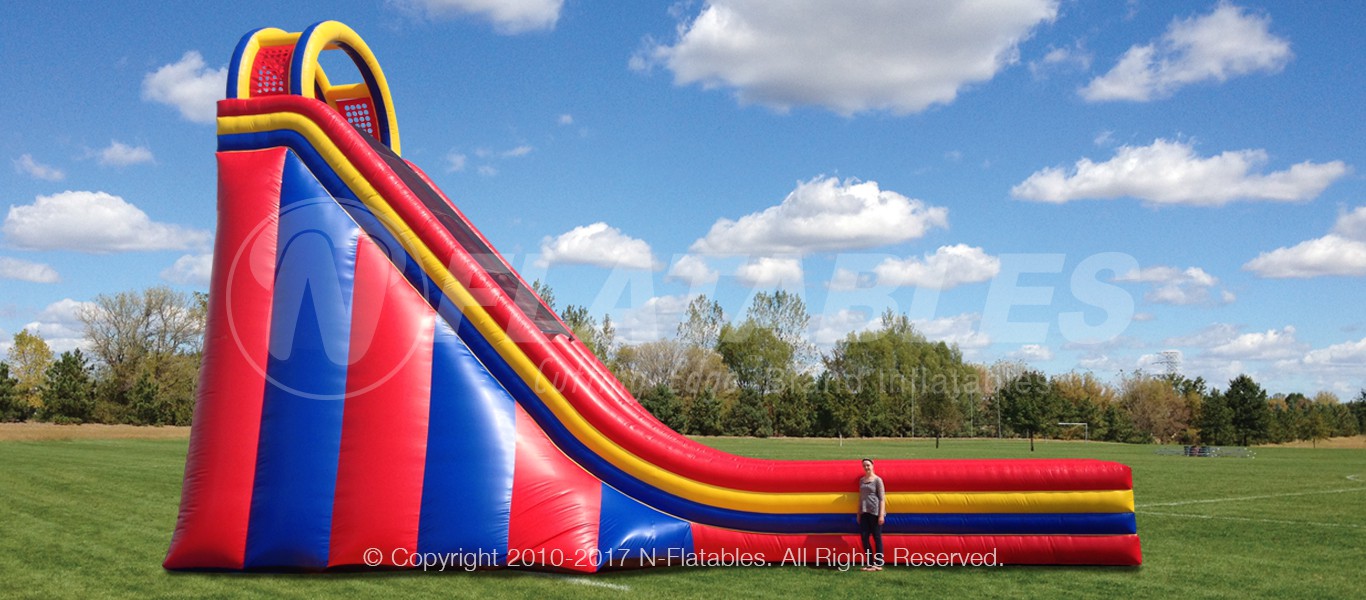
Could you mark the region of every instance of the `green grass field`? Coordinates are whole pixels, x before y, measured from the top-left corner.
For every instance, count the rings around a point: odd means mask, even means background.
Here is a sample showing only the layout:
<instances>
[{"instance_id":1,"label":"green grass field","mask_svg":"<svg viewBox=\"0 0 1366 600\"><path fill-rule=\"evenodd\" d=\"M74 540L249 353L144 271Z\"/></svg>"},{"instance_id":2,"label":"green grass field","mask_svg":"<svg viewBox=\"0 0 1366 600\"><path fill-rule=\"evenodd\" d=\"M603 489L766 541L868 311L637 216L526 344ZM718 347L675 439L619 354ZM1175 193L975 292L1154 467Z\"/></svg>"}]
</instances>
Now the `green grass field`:
<instances>
[{"instance_id":1,"label":"green grass field","mask_svg":"<svg viewBox=\"0 0 1366 600\"><path fill-rule=\"evenodd\" d=\"M169 573L160 566L176 517L186 444L185 440L2 441L0 451L0 597L167 597L171 596L326 597L557 597L568 594L585 597L625 598L862 596L1069 597L1223 598L1282 597L1366 597L1362 575L1366 553L1366 450L1261 448L1254 459L1159 456L1155 447L1073 442L1042 442L1031 456L1026 441L948 440L936 451L932 440L898 441L775 440L705 439L706 443L731 452L767 458L883 458L1090 457L1124 462L1133 468L1145 565L1135 568L1004 567L1000 568L892 568L879 574L800 567L661 569L567 576L501 570L472 573L372 572L309 574Z\"/></svg>"}]
</instances>

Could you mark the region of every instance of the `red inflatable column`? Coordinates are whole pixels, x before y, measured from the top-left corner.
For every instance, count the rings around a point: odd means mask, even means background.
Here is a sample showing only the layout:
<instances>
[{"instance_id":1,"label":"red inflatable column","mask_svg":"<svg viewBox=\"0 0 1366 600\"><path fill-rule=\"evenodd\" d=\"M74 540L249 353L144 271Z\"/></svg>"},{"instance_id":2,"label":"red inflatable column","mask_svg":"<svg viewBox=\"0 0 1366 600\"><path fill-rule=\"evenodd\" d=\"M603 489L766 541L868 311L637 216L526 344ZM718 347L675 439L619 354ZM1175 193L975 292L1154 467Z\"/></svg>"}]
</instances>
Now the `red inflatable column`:
<instances>
[{"instance_id":1,"label":"red inflatable column","mask_svg":"<svg viewBox=\"0 0 1366 600\"><path fill-rule=\"evenodd\" d=\"M244 152L219 152L219 213L202 366L177 526L164 564L166 568L242 568L251 503L269 341L284 148Z\"/></svg>"}]
</instances>

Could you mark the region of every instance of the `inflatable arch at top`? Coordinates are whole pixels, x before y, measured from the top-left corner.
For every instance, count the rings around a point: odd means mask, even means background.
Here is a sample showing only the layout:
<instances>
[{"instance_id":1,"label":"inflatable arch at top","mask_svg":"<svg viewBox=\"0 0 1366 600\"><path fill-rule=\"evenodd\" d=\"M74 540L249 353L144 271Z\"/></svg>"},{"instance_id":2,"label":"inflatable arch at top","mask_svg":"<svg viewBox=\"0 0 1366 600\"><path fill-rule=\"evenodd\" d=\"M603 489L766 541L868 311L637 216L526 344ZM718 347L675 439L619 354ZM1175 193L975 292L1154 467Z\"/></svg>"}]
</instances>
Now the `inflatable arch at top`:
<instances>
[{"instance_id":1,"label":"inflatable arch at top","mask_svg":"<svg viewBox=\"0 0 1366 600\"><path fill-rule=\"evenodd\" d=\"M350 566L411 567L441 555L463 567L518 567L589 572L626 565L808 563L858 555L857 461L772 461L729 455L683 437L654 419L554 314L422 170L402 158L398 122L386 77L366 43L346 25L325 20L297 33L265 28L246 34L232 55L226 98L218 103L218 222L204 357L178 520L164 565L169 569L324 569ZM887 485L886 556L890 563L934 553L980 553L1005 564L1139 565L1130 468L1096 460L887 460L877 466ZM349 54L363 81L334 84L318 64L322 51Z\"/></svg>"}]
</instances>

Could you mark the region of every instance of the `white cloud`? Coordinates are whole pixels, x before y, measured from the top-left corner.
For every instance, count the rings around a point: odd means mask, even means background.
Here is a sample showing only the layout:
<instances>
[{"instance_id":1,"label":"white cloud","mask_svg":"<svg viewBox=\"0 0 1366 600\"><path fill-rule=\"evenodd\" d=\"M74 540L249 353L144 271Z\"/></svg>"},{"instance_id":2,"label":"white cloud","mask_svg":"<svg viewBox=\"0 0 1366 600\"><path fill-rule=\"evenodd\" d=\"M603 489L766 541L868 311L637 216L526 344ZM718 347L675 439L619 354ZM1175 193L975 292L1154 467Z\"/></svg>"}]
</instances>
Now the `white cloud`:
<instances>
[{"instance_id":1,"label":"white cloud","mask_svg":"<svg viewBox=\"0 0 1366 600\"><path fill-rule=\"evenodd\" d=\"M1244 269L1266 278L1309 278L1323 276L1366 276L1366 205L1339 217L1332 232L1322 237L1263 253L1244 265Z\"/></svg>"},{"instance_id":2,"label":"white cloud","mask_svg":"<svg viewBox=\"0 0 1366 600\"><path fill-rule=\"evenodd\" d=\"M1304 346L1295 340L1295 327L1287 326L1280 330L1270 330L1243 334L1208 349L1208 354L1213 357L1230 359L1253 360L1267 360L1291 357L1301 352Z\"/></svg>"},{"instance_id":3,"label":"white cloud","mask_svg":"<svg viewBox=\"0 0 1366 600\"><path fill-rule=\"evenodd\" d=\"M60 281L60 277L56 270L46 264L38 263L7 257L0 257L0 279L8 279L38 283L55 283Z\"/></svg>"},{"instance_id":4,"label":"white cloud","mask_svg":"<svg viewBox=\"0 0 1366 600\"><path fill-rule=\"evenodd\" d=\"M1093 59L1092 54L1086 50L1080 41L1073 47L1053 47L1039 60L1030 62L1028 66L1031 73L1035 78L1042 79L1051 71L1069 69L1084 71L1089 70Z\"/></svg>"},{"instance_id":5,"label":"white cloud","mask_svg":"<svg viewBox=\"0 0 1366 600\"><path fill-rule=\"evenodd\" d=\"M498 171L496 168L488 165L481 165L476 170L479 175L491 177L497 175Z\"/></svg>"},{"instance_id":6,"label":"white cloud","mask_svg":"<svg viewBox=\"0 0 1366 600\"><path fill-rule=\"evenodd\" d=\"M198 249L208 246L212 236L206 231L152 221L143 211L119 197L102 192L67 191L49 196L39 196L33 204L12 206L0 230L9 244L19 248L39 250L64 249L92 253L178 249Z\"/></svg>"},{"instance_id":7,"label":"white cloud","mask_svg":"<svg viewBox=\"0 0 1366 600\"><path fill-rule=\"evenodd\" d=\"M1329 373L1336 372L1366 372L1366 338L1356 341L1350 341L1337 344L1324 348L1311 350L1302 357L1280 363L1276 366L1283 368L1296 367L1306 370Z\"/></svg>"},{"instance_id":8,"label":"white cloud","mask_svg":"<svg viewBox=\"0 0 1366 600\"><path fill-rule=\"evenodd\" d=\"M571 125L574 123L574 119L572 115L567 113L559 115L557 122L560 125Z\"/></svg>"},{"instance_id":9,"label":"white cloud","mask_svg":"<svg viewBox=\"0 0 1366 600\"><path fill-rule=\"evenodd\" d=\"M153 163L155 159L150 149L144 146L133 147L111 139L111 145L98 152L98 163L107 166L126 166L149 163Z\"/></svg>"},{"instance_id":10,"label":"white cloud","mask_svg":"<svg viewBox=\"0 0 1366 600\"><path fill-rule=\"evenodd\" d=\"M870 330L880 325L880 317L870 317L867 311L848 309L841 309L833 314L824 314L816 315L812 318L810 326L811 334L811 341L818 346L831 346L844 339L849 333Z\"/></svg>"},{"instance_id":11,"label":"white cloud","mask_svg":"<svg viewBox=\"0 0 1366 600\"><path fill-rule=\"evenodd\" d=\"M1012 352L1008 356L1009 358L1026 362L1044 362L1052 360L1054 356L1052 351L1049 347L1036 344L1027 344Z\"/></svg>"},{"instance_id":12,"label":"white cloud","mask_svg":"<svg viewBox=\"0 0 1366 600\"><path fill-rule=\"evenodd\" d=\"M984 348L991 344L990 336L980 329L981 314L966 313L954 316L928 319L912 320L913 326L930 340L954 344L965 351Z\"/></svg>"},{"instance_id":13,"label":"white cloud","mask_svg":"<svg viewBox=\"0 0 1366 600\"><path fill-rule=\"evenodd\" d=\"M741 103L757 103L783 110L796 105L821 106L843 115L880 110L901 114L918 112L934 104L949 104L964 86L992 79L1003 67L1017 62L1018 46L1040 24L1053 21L1057 13L1056 0L1000 0L989 3L955 3L930 0L891 2L831 2L824 0L788 0L782 3L757 0L709 0L695 17L678 25L678 37L671 45L650 41L631 61L632 68L643 71L660 64L672 71L676 85L700 84L705 88L732 88Z\"/></svg>"},{"instance_id":14,"label":"white cloud","mask_svg":"<svg viewBox=\"0 0 1366 600\"><path fill-rule=\"evenodd\" d=\"M874 268L878 285L897 286L910 286L944 290L965 284L988 281L1000 272L1000 259L986 254L982 248L958 244L951 246L942 246L933 253L925 255L923 259L914 257L903 259L886 259Z\"/></svg>"},{"instance_id":15,"label":"white cloud","mask_svg":"<svg viewBox=\"0 0 1366 600\"><path fill-rule=\"evenodd\" d=\"M430 19L439 19L473 14L492 23L496 31L507 36L532 31L550 30L555 27L561 12L564 0L391 0L392 4L405 11L418 14Z\"/></svg>"},{"instance_id":16,"label":"white cloud","mask_svg":"<svg viewBox=\"0 0 1366 600\"><path fill-rule=\"evenodd\" d=\"M553 264L585 264L611 268L654 269L657 263L648 244L644 241L627 236L618 229L600 221L589 225L577 227L555 238L544 237L541 244L541 256L537 264L543 267Z\"/></svg>"},{"instance_id":17,"label":"white cloud","mask_svg":"<svg viewBox=\"0 0 1366 600\"><path fill-rule=\"evenodd\" d=\"M1366 206L1357 207L1357 208L1350 212L1340 215L1334 227L1333 233L1352 239L1359 240L1366 240Z\"/></svg>"},{"instance_id":18,"label":"white cloud","mask_svg":"<svg viewBox=\"0 0 1366 600\"><path fill-rule=\"evenodd\" d=\"M446 168L446 172L460 172L465 170L467 162L467 157L464 153L450 152L445 158Z\"/></svg>"},{"instance_id":19,"label":"white cloud","mask_svg":"<svg viewBox=\"0 0 1366 600\"><path fill-rule=\"evenodd\" d=\"M735 220L720 218L705 236L692 244L691 251L711 255L803 255L815 252L859 249L903 242L923 236L932 227L947 227L947 208L928 206L923 202L889 190L881 190L876 182L841 181L832 177L801 182L780 204Z\"/></svg>"},{"instance_id":20,"label":"white cloud","mask_svg":"<svg viewBox=\"0 0 1366 600\"><path fill-rule=\"evenodd\" d=\"M184 255L177 259L173 265L159 273L162 279L173 283L206 287L210 285L212 270L212 253L193 255Z\"/></svg>"},{"instance_id":21,"label":"white cloud","mask_svg":"<svg viewBox=\"0 0 1366 600\"><path fill-rule=\"evenodd\" d=\"M619 341L629 344L635 344L654 341L672 337L677 330L678 323L682 320L692 296L685 295L652 297L641 305L624 311L619 318L613 320Z\"/></svg>"},{"instance_id":22,"label":"white cloud","mask_svg":"<svg viewBox=\"0 0 1366 600\"><path fill-rule=\"evenodd\" d=\"M527 145L522 145L515 148L505 151L499 155L503 158L518 158L523 157L531 153L535 149L531 146Z\"/></svg>"},{"instance_id":23,"label":"white cloud","mask_svg":"<svg viewBox=\"0 0 1366 600\"><path fill-rule=\"evenodd\" d=\"M42 337L55 354L79 348L85 350L90 345L84 334L84 327L79 317L80 310L94 307L94 303L82 302L67 298L50 304L36 316L35 320L27 324L22 328Z\"/></svg>"},{"instance_id":24,"label":"white cloud","mask_svg":"<svg viewBox=\"0 0 1366 600\"><path fill-rule=\"evenodd\" d=\"M207 67L201 55L196 51L187 51L178 62L165 65L144 77L142 88L142 99L169 105L177 109L183 118L196 123L215 123L217 100L224 98L227 79L227 70L225 66L215 70Z\"/></svg>"},{"instance_id":25,"label":"white cloud","mask_svg":"<svg viewBox=\"0 0 1366 600\"><path fill-rule=\"evenodd\" d=\"M750 260L738 267L736 274L737 279L743 284L750 287L779 287L785 285L801 285L803 276L802 266L800 260L795 258L759 257Z\"/></svg>"},{"instance_id":26,"label":"white cloud","mask_svg":"<svg viewBox=\"0 0 1366 600\"><path fill-rule=\"evenodd\" d=\"M44 164L38 162L28 154L24 154L13 161L16 170L36 179L47 181L59 181L65 178L65 173L60 169Z\"/></svg>"},{"instance_id":27,"label":"white cloud","mask_svg":"<svg viewBox=\"0 0 1366 600\"><path fill-rule=\"evenodd\" d=\"M1228 151L1213 157L1198 157L1189 143L1157 139L1152 145L1139 147L1121 146L1112 159L1098 164L1085 157L1077 161L1070 174L1064 168L1052 167L1040 170L1010 190L1016 198L1054 203L1083 199L1110 199L1122 197L1134 197L1153 204L1219 206L1236 200L1256 200L1292 202L1309 200L1319 195L1327 186L1349 172L1348 166L1340 160L1323 163L1301 162L1285 170L1262 174L1250 172L1268 162L1267 151L1259 149Z\"/></svg>"},{"instance_id":28,"label":"white cloud","mask_svg":"<svg viewBox=\"0 0 1366 600\"><path fill-rule=\"evenodd\" d=\"M1141 102L1169 97L1181 87L1205 81L1223 82L1231 78L1258 72L1274 73L1280 71L1292 57L1289 41L1269 33L1270 17L1255 14L1222 1L1210 14L1172 22L1162 38L1152 43L1131 47L1108 73L1093 80L1079 91L1082 97L1092 102L1122 100Z\"/></svg>"},{"instance_id":29,"label":"white cloud","mask_svg":"<svg viewBox=\"0 0 1366 600\"><path fill-rule=\"evenodd\" d=\"M1235 299L1231 292L1222 289L1216 301L1211 295L1212 290L1218 283L1218 279L1198 267L1190 267L1183 270L1168 266L1156 266L1136 270L1118 275L1113 281L1120 282L1139 282L1153 284L1144 297L1147 302L1159 304L1187 305L1219 303L1227 304Z\"/></svg>"},{"instance_id":30,"label":"white cloud","mask_svg":"<svg viewBox=\"0 0 1366 600\"><path fill-rule=\"evenodd\" d=\"M668 272L666 279L679 281L691 286L696 286L714 283L718 280L719 274L709 266L704 258L693 255L684 255L675 262Z\"/></svg>"}]
</instances>

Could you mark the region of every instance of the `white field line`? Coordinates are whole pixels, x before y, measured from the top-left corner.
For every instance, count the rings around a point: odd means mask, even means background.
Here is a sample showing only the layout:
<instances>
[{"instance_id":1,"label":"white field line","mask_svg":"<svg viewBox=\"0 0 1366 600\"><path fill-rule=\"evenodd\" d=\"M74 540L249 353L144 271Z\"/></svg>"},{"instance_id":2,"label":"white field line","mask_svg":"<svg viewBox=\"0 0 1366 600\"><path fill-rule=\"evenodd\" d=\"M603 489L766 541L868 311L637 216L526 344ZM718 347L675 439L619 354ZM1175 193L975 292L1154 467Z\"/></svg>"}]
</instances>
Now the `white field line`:
<instances>
[{"instance_id":1,"label":"white field line","mask_svg":"<svg viewBox=\"0 0 1366 600\"><path fill-rule=\"evenodd\" d=\"M524 572L522 574L551 578L568 583L625 592L632 591L629 586L598 581L586 577L563 575L552 573Z\"/></svg>"},{"instance_id":2,"label":"white field line","mask_svg":"<svg viewBox=\"0 0 1366 600\"><path fill-rule=\"evenodd\" d=\"M1152 503L1135 505L1136 509L1155 507L1180 506L1199 504L1241 501L1313 495L1346 493L1366 491L1366 486L1359 487L1303 492L1294 492L1275 494L1222 498L1193 500L1159 503Z\"/></svg>"},{"instance_id":3,"label":"white field line","mask_svg":"<svg viewBox=\"0 0 1366 600\"><path fill-rule=\"evenodd\" d=\"M1366 528L1366 526L1350 524L1284 520L1226 516L1216 516L1200 514L1159 512L1142 510L1135 513L1148 515L1178 517L1212 520L1224 520L1250 522L1294 525L1298 526L1307 525L1335 528L1355 528L1359 529Z\"/></svg>"}]
</instances>

